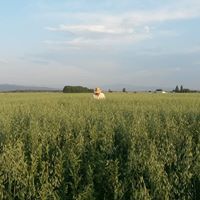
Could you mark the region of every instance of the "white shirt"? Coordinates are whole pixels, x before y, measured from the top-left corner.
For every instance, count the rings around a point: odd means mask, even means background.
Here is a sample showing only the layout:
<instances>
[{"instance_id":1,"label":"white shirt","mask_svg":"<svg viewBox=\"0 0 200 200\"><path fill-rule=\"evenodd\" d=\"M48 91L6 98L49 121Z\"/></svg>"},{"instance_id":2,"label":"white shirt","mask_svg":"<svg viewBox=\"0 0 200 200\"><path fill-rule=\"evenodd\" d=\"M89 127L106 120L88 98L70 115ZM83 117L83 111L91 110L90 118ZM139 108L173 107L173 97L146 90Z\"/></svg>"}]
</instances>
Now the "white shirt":
<instances>
[{"instance_id":1,"label":"white shirt","mask_svg":"<svg viewBox=\"0 0 200 200\"><path fill-rule=\"evenodd\" d=\"M99 95L93 94L93 98L96 99L105 99L105 97L104 93L100 93Z\"/></svg>"}]
</instances>

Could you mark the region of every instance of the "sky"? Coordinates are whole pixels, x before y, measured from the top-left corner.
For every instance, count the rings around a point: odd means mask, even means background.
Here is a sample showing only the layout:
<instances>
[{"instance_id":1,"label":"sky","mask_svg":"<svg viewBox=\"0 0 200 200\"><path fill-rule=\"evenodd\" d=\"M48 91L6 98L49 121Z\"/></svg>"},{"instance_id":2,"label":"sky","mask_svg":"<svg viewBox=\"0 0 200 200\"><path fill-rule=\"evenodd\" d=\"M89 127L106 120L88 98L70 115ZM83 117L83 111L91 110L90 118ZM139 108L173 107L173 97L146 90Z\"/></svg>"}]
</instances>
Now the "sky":
<instances>
[{"instance_id":1,"label":"sky","mask_svg":"<svg viewBox=\"0 0 200 200\"><path fill-rule=\"evenodd\" d=\"M162 88L175 88L176 85L182 85L186 88L196 89L200 89L200 0L194 0L93 0L20 0L16 1L10 0L0 0L0 84L16 84L21 85L44 86L57 88L61 88L65 85L80 85L89 87L123 85L157 87Z\"/></svg>"}]
</instances>

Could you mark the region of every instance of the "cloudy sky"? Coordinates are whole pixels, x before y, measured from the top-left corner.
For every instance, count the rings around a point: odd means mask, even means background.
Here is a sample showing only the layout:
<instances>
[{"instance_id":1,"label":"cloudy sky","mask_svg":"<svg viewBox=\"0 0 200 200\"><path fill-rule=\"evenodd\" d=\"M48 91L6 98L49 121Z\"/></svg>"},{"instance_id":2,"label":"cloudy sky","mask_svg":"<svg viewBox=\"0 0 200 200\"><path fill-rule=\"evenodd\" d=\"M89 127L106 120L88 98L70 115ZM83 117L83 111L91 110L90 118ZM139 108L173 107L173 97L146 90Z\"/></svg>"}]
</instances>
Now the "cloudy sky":
<instances>
[{"instance_id":1,"label":"cloudy sky","mask_svg":"<svg viewBox=\"0 0 200 200\"><path fill-rule=\"evenodd\" d=\"M174 87L181 84L188 88L200 89L200 0L95 0L19 0L15 1L11 0L0 0L0 84L4 83L39 86L60 87L64 85L81 85L92 87L106 85L119 85Z\"/></svg>"}]
</instances>

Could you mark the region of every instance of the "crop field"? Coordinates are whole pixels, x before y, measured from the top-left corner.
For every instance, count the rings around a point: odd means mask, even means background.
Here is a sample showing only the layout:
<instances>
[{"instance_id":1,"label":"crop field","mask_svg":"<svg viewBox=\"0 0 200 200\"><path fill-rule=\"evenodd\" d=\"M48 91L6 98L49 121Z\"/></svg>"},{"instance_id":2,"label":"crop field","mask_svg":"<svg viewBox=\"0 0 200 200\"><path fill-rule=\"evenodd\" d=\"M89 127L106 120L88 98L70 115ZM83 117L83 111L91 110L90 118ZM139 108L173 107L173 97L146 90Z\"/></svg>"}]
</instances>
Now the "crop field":
<instances>
[{"instance_id":1,"label":"crop field","mask_svg":"<svg viewBox=\"0 0 200 200\"><path fill-rule=\"evenodd\" d=\"M200 94L194 94L111 93L106 94L106 100L99 101L92 99L92 94L31 93L5 93L0 95L0 199L45 200L57 199L72 200L166 200L179 200L199 199L200 195Z\"/></svg>"}]
</instances>

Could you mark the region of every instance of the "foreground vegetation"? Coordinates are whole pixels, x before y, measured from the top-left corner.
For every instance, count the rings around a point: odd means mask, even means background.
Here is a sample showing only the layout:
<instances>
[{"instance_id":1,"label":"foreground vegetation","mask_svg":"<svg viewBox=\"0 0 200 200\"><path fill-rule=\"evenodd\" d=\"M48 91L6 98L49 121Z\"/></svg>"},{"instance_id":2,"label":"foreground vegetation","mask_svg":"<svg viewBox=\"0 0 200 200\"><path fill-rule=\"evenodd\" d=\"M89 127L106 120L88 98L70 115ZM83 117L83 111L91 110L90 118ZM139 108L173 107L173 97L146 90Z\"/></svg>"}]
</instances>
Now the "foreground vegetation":
<instances>
[{"instance_id":1,"label":"foreground vegetation","mask_svg":"<svg viewBox=\"0 0 200 200\"><path fill-rule=\"evenodd\" d=\"M0 94L0 199L73 199L88 200L92 199L125 200L133 199L137 200L152 199L158 200L173 199L198 199L200 195L200 94L116 94L107 94L106 101L96 101L92 99L91 94L15 94Z\"/></svg>"}]
</instances>

